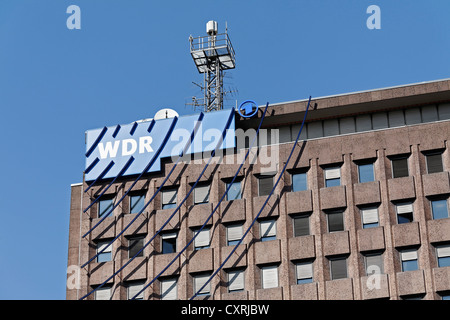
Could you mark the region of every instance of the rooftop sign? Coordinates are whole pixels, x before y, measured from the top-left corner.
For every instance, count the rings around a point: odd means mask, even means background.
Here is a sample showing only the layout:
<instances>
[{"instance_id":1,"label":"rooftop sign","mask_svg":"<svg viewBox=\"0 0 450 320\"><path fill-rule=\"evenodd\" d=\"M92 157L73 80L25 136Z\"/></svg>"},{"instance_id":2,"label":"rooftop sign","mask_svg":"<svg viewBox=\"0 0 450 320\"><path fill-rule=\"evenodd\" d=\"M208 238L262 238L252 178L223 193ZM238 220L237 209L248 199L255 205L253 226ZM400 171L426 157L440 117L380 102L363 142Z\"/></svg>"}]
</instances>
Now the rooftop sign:
<instances>
[{"instance_id":1,"label":"rooftop sign","mask_svg":"<svg viewBox=\"0 0 450 320\"><path fill-rule=\"evenodd\" d=\"M86 132L86 152L85 181L113 178L119 175L125 176L129 175L140 174L145 170L149 172L155 172L161 170L161 159L171 157L178 157L190 139L196 125L200 121L199 126L191 145L187 150L186 154L200 153L212 151L221 139L223 132L227 129L226 134L222 143L220 149L235 148L235 134L234 109L196 115L184 116L166 119L147 121L90 130Z\"/></svg>"}]
</instances>

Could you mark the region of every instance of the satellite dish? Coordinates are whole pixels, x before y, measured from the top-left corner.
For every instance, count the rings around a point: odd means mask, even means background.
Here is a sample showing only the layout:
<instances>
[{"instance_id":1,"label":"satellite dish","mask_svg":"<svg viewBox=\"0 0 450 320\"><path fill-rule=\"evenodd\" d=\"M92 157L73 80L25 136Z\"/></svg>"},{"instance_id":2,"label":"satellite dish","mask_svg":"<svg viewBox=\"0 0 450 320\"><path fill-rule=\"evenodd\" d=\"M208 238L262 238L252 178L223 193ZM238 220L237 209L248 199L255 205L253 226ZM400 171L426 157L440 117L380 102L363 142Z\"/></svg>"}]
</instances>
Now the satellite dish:
<instances>
[{"instance_id":1,"label":"satellite dish","mask_svg":"<svg viewBox=\"0 0 450 320\"><path fill-rule=\"evenodd\" d=\"M163 109L162 109L157 112L154 117L154 120L168 119L169 118L179 117L179 115L175 110L167 108Z\"/></svg>"}]
</instances>

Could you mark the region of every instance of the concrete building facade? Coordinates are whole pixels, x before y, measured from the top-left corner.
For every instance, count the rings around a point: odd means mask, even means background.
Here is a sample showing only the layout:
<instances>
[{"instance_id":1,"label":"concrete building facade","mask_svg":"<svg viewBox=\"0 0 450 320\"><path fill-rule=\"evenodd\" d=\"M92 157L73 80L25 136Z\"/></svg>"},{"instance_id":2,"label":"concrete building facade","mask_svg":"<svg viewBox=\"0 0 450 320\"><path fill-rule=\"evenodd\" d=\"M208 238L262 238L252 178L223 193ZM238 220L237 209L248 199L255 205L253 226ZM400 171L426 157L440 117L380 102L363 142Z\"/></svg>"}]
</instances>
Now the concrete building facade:
<instances>
[{"instance_id":1,"label":"concrete building facade","mask_svg":"<svg viewBox=\"0 0 450 320\"><path fill-rule=\"evenodd\" d=\"M386 299L447 299L450 294L450 225L449 212L450 178L450 79L431 82L313 99L304 130L285 171L281 176L275 191L248 234L221 270L195 299L230 299L347 300ZM80 276L77 285L68 282L67 299L80 299L99 286L103 286L84 299L128 299L154 279L191 239L213 210L240 164L236 153L233 164L211 164L202 176L198 188L188 198L177 213L143 252L112 278L107 280L127 262L138 248L151 239L186 195L202 170L205 164L179 164L162 191L132 225L115 241L105 257L96 259L74 273ZM144 299L190 299L201 285L221 264L234 247L234 243L251 224L267 197L268 191L278 178L291 150L306 108L307 100L270 105L262 127L278 133L278 139L259 149L277 153L278 166L269 174L262 163L250 164L248 160L239 172L233 200L226 198L212 217L204 231L172 265L137 297ZM100 181L86 193L87 182L72 185L70 215L68 266L75 270L93 257L104 244L115 238L134 217L133 206L144 199L150 199L174 164L166 160L160 173L143 176L113 213L86 237L81 236L99 221L100 204L93 205L87 212L83 212L110 181ZM124 177L113 184L101 198L114 203L129 187L135 178ZM257 118L245 119L236 114L236 128L257 128L261 115L259 111Z\"/></svg>"}]
</instances>

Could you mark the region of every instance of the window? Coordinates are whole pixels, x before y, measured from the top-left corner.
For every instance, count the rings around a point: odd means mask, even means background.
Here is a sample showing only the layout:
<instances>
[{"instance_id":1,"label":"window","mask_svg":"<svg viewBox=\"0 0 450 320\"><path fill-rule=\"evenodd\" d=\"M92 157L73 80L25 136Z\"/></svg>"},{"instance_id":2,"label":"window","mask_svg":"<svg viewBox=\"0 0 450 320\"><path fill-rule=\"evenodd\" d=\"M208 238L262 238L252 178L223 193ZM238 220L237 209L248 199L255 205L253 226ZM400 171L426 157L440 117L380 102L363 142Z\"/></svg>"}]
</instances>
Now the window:
<instances>
[{"instance_id":1,"label":"window","mask_svg":"<svg viewBox=\"0 0 450 320\"><path fill-rule=\"evenodd\" d=\"M128 257L129 259L133 258L137 253L137 257L142 257L143 255L143 250L141 251L144 245L144 237L140 236L142 237L130 237L128 240Z\"/></svg>"},{"instance_id":2,"label":"window","mask_svg":"<svg viewBox=\"0 0 450 320\"><path fill-rule=\"evenodd\" d=\"M413 204L409 202L410 203L404 203L398 204L396 205L397 219L398 224L402 224L412 222L413 220Z\"/></svg>"},{"instance_id":3,"label":"window","mask_svg":"<svg viewBox=\"0 0 450 320\"><path fill-rule=\"evenodd\" d=\"M134 283L129 283L127 287L127 299L130 300L134 298L134 300L143 300L144 298L144 291L140 292L144 287L144 282L132 282Z\"/></svg>"},{"instance_id":4,"label":"window","mask_svg":"<svg viewBox=\"0 0 450 320\"><path fill-rule=\"evenodd\" d=\"M226 198L227 201L241 199L242 195L241 190L241 183L239 180L238 182L228 183L226 185L227 190L228 190Z\"/></svg>"},{"instance_id":5,"label":"window","mask_svg":"<svg viewBox=\"0 0 450 320\"><path fill-rule=\"evenodd\" d=\"M326 213L327 217L328 227L328 232L333 232L344 231L344 221L343 216L344 212L341 210L337 210L339 211L331 211Z\"/></svg>"},{"instance_id":6,"label":"window","mask_svg":"<svg viewBox=\"0 0 450 320\"><path fill-rule=\"evenodd\" d=\"M98 216L99 218L104 216L107 214L108 218L110 215L111 217L112 211L110 212L113 206L113 198L107 198L103 199L100 199L98 202Z\"/></svg>"},{"instance_id":7,"label":"window","mask_svg":"<svg viewBox=\"0 0 450 320\"><path fill-rule=\"evenodd\" d=\"M367 208L362 208L360 209L362 221L363 229L371 228L380 226L379 225L378 216L378 208L376 207L365 207Z\"/></svg>"},{"instance_id":8,"label":"window","mask_svg":"<svg viewBox=\"0 0 450 320\"><path fill-rule=\"evenodd\" d=\"M407 271L411 271L418 270L418 257L416 248L411 250L404 250L400 252L401 262L402 266L402 270L403 272Z\"/></svg>"},{"instance_id":9,"label":"window","mask_svg":"<svg viewBox=\"0 0 450 320\"><path fill-rule=\"evenodd\" d=\"M392 174L393 178L407 177L409 175L408 170L408 158L406 157L398 157L400 158L395 158L391 159L392 169Z\"/></svg>"},{"instance_id":10,"label":"window","mask_svg":"<svg viewBox=\"0 0 450 320\"><path fill-rule=\"evenodd\" d=\"M384 269L383 256L381 253L371 253L373 254L368 254L364 256L364 258L366 274L368 276L375 274L382 274L384 273Z\"/></svg>"},{"instance_id":11,"label":"window","mask_svg":"<svg viewBox=\"0 0 450 320\"><path fill-rule=\"evenodd\" d=\"M300 262L302 263L298 263L295 265L296 269L296 283L298 284L302 284L309 283L313 282L313 263L311 262Z\"/></svg>"},{"instance_id":12,"label":"window","mask_svg":"<svg viewBox=\"0 0 450 320\"><path fill-rule=\"evenodd\" d=\"M260 221L260 229L261 241L265 241L274 240L276 239L276 220L272 219L273 220L266 220Z\"/></svg>"},{"instance_id":13,"label":"window","mask_svg":"<svg viewBox=\"0 0 450 320\"><path fill-rule=\"evenodd\" d=\"M235 225L230 225L226 227L227 233L227 245L230 246L237 245L241 238L242 238L243 232L243 225L241 224L233 224Z\"/></svg>"},{"instance_id":14,"label":"window","mask_svg":"<svg viewBox=\"0 0 450 320\"><path fill-rule=\"evenodd\" d=\"M450 292L443 292L439 294L441 295L440 296L442 300L450 300Z\"/></svg>"},{"instance_id":15,"label":"window","mask_svg":"<svg viewBox=\"0 0 450 320\"><path fill-rule=\"evenodd\" d=\"M244 270L231 270L227 272L228 280L228 284L227 282L228 288L228 292L236 292L243 291L244 289Z\"/></svg>"},{"instance_id":16,"label":"window","mask_svg":"<svg viewBox=\"0 0 450 320\"><path fill-rule=\"evenodd\" d=\"M337 257L335 258L330 258L330 266L331 280L335 280L345 278L347 278L347 258L343 257Z\"/></svg>"},{"instance_id":17,"label":"window","mask_svg":"<svg viewBox=\"0 0 450 320\"><path fill-rule=\"evenodd\" d=\"M445 199L439 199L437 200L431 200L432 213L433 217L434 220L448 218L449 216L447 200Z\"/></svg>"},{"instance_id":18,"label":"window","mask_svg":"<svg viewBox=\"0 0 450 320\"><path fill-rule=\"evenodd\" d=\"M160 280L161 290L161 300L176 300L177 298L177 278L165 278Z\"/></svg>"},{"instance_id":19,"label":"window","mask_svg":"<svg viewBox=\"0 0 450 320\"><path fill-rule=\"evenodd\" d=\"M374 172L374 164L372 163L367 163L365 164L359 164L358 167L358 171L359 183L363 183L368 182L375 181Z\"/></svg>"},{"instance_id":20,"label":"window","mask_svg":"<svg viewBox=\"0 0 450 320\"><path fill-rule=\"evenodd\" d=\"M264 289L278 287L278 268L279 267L271 265L273 266L267 266L261 267L262 287Z\"/></svg>"},{"instance_id":21,"label":"window","mask_svg":"<svg viewBox=\"0 0 450 320\"><path fill-rule=\"evenodd\" d=\"M210 242L210 227L206 227L200 231L198 230L194 230L194 236L196 236L196 237L194 241L194 246L195 250L209 248Z\"/></svg>"},{"instance_id":22,"label":"window","mask_svg":"<svg viewBox=\"0 0 450 320\"><path fill-rule=\"evenodd\" d=\"M328 168L324 170L325 172L325 186L327 187L340 186L340 178L341 174L340 171L340 167L335 167L333 168Z\"/></svg>"},{"instance_id":23,"label":"window","mask_svg":"<svg viewBox=\"0 0 450 320\"><path fill-rule=\"evenodd\" d=\"M209 184L206 184L202 185L197 185L194 189L194 204L204 204L209 202L210 186Z\"/></svg>"},{"instance_id":24,"label":"window","mask_svg":"<svg viewBox=\"0 0 450 320\"><path fill-rule=\"evenodd\" d=\"M444 171L443 170L442 153L432 153L434 154L430 154L426 155L427 171L428 174L440 172Z\"/></svg>"},{"instance_id":25,"label":"window","mask_svg":"<svg viewBox=\"0 0 450 320\"><path fill-rule=\"evenodd\" d=\"M99 241L97 244L97 262L104 262L111 261L112 255L112 247L113 246L109 245L110 240L106 240L104 241Z\"/></svg>"},{"instance_id":26,"label":"window","mask_svg":"<svg viewBox=\"0 0 450 320\"><path fill-rule=\"evenodd\" d=\"M438 261L438 267L450 267L450 245L442 245L436 247L436 253Z\"/></svg>"},{"instance_id":27,"label":"window","mask_svg":"<svg viewBox=\"0 0 450 320\"><path fill-rule=\"evenodd\" d=\"M140 194L138 195L134 195L130 196L130 213L132 214L141 212L142 211L145 205L145 194Z\"/></svg>"},{"instance_id":28,"label":"window","mask_svg":"<svg viewBox=\"0 0 450 320\"><path fill-rule=\"evenodd\" d=\"M209 273L204 273L196 275L193 277L194 283L194 290L197 295L209 295L210 293L210 282L202 289L201 289L209 279L210 275Z\"/></svg>"},{"instance_id":29,"label":"window","mask_svg":"<svg viewBox=\"0 0 450 320\"><path fill-rule=\"evenodd\" d=\"M165 233L161 234L161 252L162 254L175 253L176 251L177 245L176 247L177 239L177 232L171 232L169 233Z\"/></svg>"},{"instance_id":30,"label":"window","mask_svg":"<svg viewBox=\"0 0 450 320\"><path fill-rule=\"evenodd\" d=\"M308 215L300 215L302 216L297 216L293 217L294 237L304 236L310 234L309 221L310 216Z\"/></svg>"},{"instance_id":31,"label":"window","mask_svg":"<svg viewBox=\"0 0 450 320\"><path fill-rule=\"evenodd\" d=\"M94 294L95 294L94 296L95 300L111 300L111 287L109 286L103 286L95 291Z\"/></svg>"},{"instance_id":32,"label":"window","mask_svg":"<svg viewBox=\"0 0 450 320\"><path fill-rule=\"evenodd\" d=\"M258 195L260 196L264 196L269 195L273 188L274 182L273 176L259 176L258 179Z\"/></svg>"},{"instance_id":33,"label":"window","mask_svg":"<svg viewBox=\"0 0 450 320\"><path fill-rule=\"evenodd\" d=\"M161 191L162 205L162 209L171 209L176 208L177 204L177 189L167 189Z\"/></svg>"},{"instance_id":34,"label":"window","mask_svg":"<svg viewBox=\"0 0 450 320\"><path fill-rule=\"evenodd\" d=\"M307 190L307 173L305 172L303 173L294 173L291 175L292 181L292 191L294 192Z\"/></svg>"}]
</instances>

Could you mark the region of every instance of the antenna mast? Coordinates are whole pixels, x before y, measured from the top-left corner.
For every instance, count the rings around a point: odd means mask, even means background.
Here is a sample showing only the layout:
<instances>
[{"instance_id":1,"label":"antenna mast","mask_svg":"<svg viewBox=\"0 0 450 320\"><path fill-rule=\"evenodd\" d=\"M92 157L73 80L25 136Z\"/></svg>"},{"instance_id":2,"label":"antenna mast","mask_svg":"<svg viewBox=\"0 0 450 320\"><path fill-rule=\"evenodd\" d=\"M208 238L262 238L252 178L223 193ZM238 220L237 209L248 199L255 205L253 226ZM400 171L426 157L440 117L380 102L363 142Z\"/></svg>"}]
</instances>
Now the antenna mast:
<instances>
[{"instance_id":1,"label":"antenna mast","mask_svg":"<svg viewBox=\"0 0 450 320\"><path fill-rule=\"evenodd\" d=\"M225 33L217 34L218 30L218 26L217 22L212 20L207 22L206 29L208 36L194 38L191 36L189 37L190 45L190 52L199 73L204 74L204 81L203 86L200 86L204 94L203 99L198 99L194 97L191 105L195 107L201 107L202 111L206 112L215 111L223 109L223 96L224 98L223 82L224 70L235 69L235 54L226 30Z\"/></svg>"}]
</instances>

